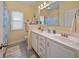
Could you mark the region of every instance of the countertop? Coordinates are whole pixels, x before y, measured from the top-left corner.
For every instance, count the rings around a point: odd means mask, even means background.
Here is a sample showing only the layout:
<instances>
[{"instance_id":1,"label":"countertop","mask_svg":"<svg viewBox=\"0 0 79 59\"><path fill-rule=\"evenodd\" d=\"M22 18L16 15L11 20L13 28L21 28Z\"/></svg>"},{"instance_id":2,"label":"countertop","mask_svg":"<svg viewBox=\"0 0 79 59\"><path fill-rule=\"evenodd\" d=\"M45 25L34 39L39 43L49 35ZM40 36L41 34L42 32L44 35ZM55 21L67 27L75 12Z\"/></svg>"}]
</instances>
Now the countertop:
<instances>
[{"instance_id":1,"label":"countertop","mask_svg":"<svg viewBox=\"0 0 79 59\"><path fill-rule=\"evenodd\" d=\"M62 35L60 34L56 33L58 34L49 33L46 31L42 31L34 30L30 30L33 32L43 36L47 38L49 38L49 39L61 44L62 45L66 46L70 48L79 52L79 38L74 37L70 36L68 38L60 36Z\"/></svg>"}]
</instances>

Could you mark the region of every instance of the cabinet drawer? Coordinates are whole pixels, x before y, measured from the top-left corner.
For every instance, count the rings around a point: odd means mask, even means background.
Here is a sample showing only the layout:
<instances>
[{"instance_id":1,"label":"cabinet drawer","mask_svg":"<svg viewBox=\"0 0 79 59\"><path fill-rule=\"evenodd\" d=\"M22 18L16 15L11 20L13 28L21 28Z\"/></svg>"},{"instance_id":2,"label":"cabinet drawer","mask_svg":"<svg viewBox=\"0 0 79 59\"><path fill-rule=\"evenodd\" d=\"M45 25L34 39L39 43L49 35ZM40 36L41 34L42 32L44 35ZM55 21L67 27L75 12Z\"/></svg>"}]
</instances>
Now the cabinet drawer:
<instances>
[{"instance_id":1,"label":"cabinet drawer","mask_svg":"<svg viewBox=\"0 0 79 59\"><path fill-rule=\"evenodd\" d=\"M40 47L44 49L45 49L45 43L39 41L39 43L38 41L39 47Z\"/></svg>"},{"instance_id":2,"label":"cabinet drawer","mask_svg":"<svg viewBox=\"0 0 79 59\"><path fill-rule=\"evenodd\" d=\"M39 46L38 50L40 57L45 57L45 49L44 49L40 47Z\"/></svg>"},{"instance_id":3,"label":"cabinet drawer","mask_svg":"<svg viewBox=\"0 0 79 59\"><path fill-rule=\"evenodd\" d=\"M40 35L39 40L44 43L45 43L45 38L41 36Z\"/></svg>"}]
</instances>

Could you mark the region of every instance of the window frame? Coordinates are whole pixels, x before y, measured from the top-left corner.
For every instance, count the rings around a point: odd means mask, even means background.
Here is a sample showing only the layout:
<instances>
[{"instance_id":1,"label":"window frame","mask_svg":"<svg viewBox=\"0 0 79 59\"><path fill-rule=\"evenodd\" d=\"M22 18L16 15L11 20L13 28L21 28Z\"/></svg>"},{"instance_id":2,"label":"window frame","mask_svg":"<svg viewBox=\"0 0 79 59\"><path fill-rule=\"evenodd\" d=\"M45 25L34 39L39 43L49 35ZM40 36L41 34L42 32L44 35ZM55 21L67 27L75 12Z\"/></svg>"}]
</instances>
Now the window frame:
<instances>
[{"instance_id":1,"label":"window frame","mask_svg":"<svg viewBox=\"0 0 79 59\"><path fill-rule=\"evenodd\" d=\"M24 13L20 11L15 11L15 10L11 12L11 19L10 17L11 21L10 21L11 23L10 26L11 24L10 29L12 31L23 31L24 29ZM14 12L18 12L23 14L23 20L22 21L20 20L12 20L13 16L12 18L12 13ZM12 25L13 27L12 22L22 22L23 24L22 23L22 28L20 29L14 29L13 30Z\"/></svg>"}]
</instances>

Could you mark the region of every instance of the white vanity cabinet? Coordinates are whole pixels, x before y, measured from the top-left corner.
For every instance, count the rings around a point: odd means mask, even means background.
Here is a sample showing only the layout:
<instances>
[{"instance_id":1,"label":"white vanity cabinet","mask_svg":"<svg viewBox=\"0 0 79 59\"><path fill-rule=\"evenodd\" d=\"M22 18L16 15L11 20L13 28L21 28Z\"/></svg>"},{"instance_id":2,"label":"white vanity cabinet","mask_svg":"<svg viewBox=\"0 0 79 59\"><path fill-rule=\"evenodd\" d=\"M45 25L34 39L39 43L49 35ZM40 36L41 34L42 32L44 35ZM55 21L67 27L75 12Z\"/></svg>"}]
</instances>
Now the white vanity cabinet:
<instances>
[{"instance_id":1,"label":"white vanity cabinet","mask_svg":"<svg viewBox=\"0 0 79 59\"><path fill-rule=\"evenodd\" d=\"M45 58L46 56L46 45L45 47L46 43L45 45L46 39L46 38L39 35L38 44L38 53L40 56L41 57Z\"/></svg>"},{"instance_id":2,"label":"white vanity cabinet","mask_svg":"<svg viewBox=\"0 0 79 59\"><path fill-rule=\"evenodd\" d=\"M49 39L47 39L46 42L46 50L47 58L74 58L75 56L75 52L69 49L58 44Z\"/></svg>"},{"instance_id":3,"label":"white vanity cabinet","mask_svg":"<svg viewBox=\"0 0 79 59\"><path fill-rule=\"evenodd\" d=\"M58 41L57 40L60 40L52 36L52 38L50 36L48 38L45 33L43 34L39 32L37 32L35 33L35 32L32 32L32 46L34 50L37 52L38 55L39 55L41 58L76 58L76 57L79 58L79 52L76 52L76 50L74 50L74 49L67 46L65 44ZM44 36L45 35L45 36ZM55 41L56 40L56 41Z\"/></svg>"},{"instance_id":4,"label":"white vanity cabinet","mask_svg":"<svg viewBox=\"0 0 79 59\"><path fill-rule=\"evenodd\" d=\"M38 37L39 35L35 33L32 32L32 45L33 49L37 52L37 43Z\"/></svg>"}]
</instances>

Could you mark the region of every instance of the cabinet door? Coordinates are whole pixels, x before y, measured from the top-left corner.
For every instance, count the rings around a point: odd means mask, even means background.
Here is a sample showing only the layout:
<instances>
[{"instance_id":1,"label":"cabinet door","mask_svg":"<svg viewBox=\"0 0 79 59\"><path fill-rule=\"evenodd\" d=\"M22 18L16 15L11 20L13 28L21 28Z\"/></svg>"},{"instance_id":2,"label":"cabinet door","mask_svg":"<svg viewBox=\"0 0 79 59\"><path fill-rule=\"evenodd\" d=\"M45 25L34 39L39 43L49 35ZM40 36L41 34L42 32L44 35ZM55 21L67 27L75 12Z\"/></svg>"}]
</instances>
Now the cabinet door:
<instances>
[{"instance_id":1,"label":"cabinet door","mask_svg":"<svg viewBox=\"0 0 79 59\"><path fill-rule=\"evenodd\" d=\"M54 54L53 48L53 44L48 38L46 41L46 55L47 53L46 57L51 58L52 58Z\"/></svg>"},{"instance_id":2,"label":"cabinet door","mask_svg":"<svg viewBox=\"0 0 79 59\"><path fill-rule=\"evenodd\" d=\"M79 52L76 52L76 57L79 58Z\"/></svg>"},{"instance_id":3,"label":"cabinet door","mask_svg":"<svg viewBox=\"0 0 79 59\"><path fill-rule=\"evenodd\" d=\"M71 50L60 45L48 39L46 42L47 55L48 58L71 58L75 57L75 52Z\"/></svg>"},{"instance_id":4,"label":"cabinet door","mask_svg":"<svg viewBox=\"0 0 79 59\"><path fill-rule=\"evenodd\" d=\"M37 45L38 35L36 33L32 33L32 45L33 49L37 52Z\"/></svg>"},{"instance_id":5,"label":"cabinet door","mask_svg":"<svg viewBox=\"0 0 79 59\"><path fill-rule=\"evenodd\" d=\"M46 50L45 42L45 38L41 36L39 36L38 43L38 52L39 56L45 58L46 56L46 51L45 48Z\"/></svg>"}]
</instances>

